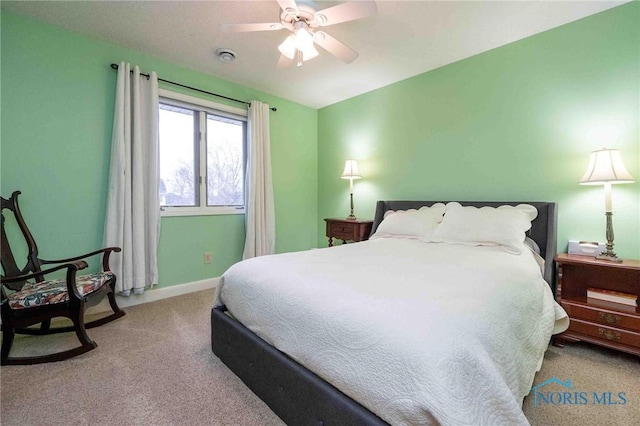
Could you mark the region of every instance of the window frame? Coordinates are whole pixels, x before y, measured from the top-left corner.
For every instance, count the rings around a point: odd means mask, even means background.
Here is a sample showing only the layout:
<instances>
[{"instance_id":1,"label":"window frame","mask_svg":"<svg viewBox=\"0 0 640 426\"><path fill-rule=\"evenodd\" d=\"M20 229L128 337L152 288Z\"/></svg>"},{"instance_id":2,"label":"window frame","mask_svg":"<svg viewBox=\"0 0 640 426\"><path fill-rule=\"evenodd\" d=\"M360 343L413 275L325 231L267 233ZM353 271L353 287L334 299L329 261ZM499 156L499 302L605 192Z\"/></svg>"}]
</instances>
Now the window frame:
<instances>
[{"instance_id":1,"label":"window frame","mask_svg":"<svg viewBox=\"0 0 640 426\"><path fill-rule=\"evenodd\" d=\"M246 122L245 127L243 157L243 166L246 173L247 161L248 141L247 128L248 113L246 109L242 109L218 103L165 89L159 89L159 103L165 103L187 108L204 111L205 119L196 118L198 128L194 137L195 161L199 167L198 174L198 206L160 206L161 217L217 215L228 215L245 214L246 205L240 206L207 206L207 139L206 128L207 124L206 113Z\"/></svg>"}]
</instances>

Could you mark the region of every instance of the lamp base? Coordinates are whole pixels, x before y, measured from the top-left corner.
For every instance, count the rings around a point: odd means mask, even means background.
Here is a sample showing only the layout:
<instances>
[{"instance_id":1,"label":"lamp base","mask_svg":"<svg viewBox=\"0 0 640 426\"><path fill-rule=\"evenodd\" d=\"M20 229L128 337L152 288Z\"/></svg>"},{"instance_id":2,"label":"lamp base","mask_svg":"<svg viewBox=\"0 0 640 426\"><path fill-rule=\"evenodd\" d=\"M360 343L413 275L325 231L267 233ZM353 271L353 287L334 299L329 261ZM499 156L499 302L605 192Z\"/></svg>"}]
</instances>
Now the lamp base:
<instances>
[{"instance_id":1,"label":"lamp base","mask_svg":"<svg viewBox=\"0 0 640 426\"><path fill-rule=\"evenodd\" d=\"M607 239L606 250L599 254L596 259L619 263L623 261L618 258L615 252L613 252L614 242L614 235L612 221L612 212L610 211L605 212L606 220L606 237Z\"/></svg>"},{"instance_id":2,"label":"lamp base","mask_svg":"<svg viewBox=\"0 0 640 426\"><path fill-rule=\"evenodd\" d=\"M597 256L595 258L599 260L603 260L613 262L621 263L623 261L613 252L608 250L601 253Z\"/></svg>"},{"instance_id":3,"label":"lamp base","mask_svg":"<svg viewBox=\"0 0 640 426\"><path fill-rule=\"evenodd\" d=\"M353 192L350 192L350 215L345 219L350 220L356 220L356 218L354 215L354 209L353 196Z\"/></svg>"}]
</instances>

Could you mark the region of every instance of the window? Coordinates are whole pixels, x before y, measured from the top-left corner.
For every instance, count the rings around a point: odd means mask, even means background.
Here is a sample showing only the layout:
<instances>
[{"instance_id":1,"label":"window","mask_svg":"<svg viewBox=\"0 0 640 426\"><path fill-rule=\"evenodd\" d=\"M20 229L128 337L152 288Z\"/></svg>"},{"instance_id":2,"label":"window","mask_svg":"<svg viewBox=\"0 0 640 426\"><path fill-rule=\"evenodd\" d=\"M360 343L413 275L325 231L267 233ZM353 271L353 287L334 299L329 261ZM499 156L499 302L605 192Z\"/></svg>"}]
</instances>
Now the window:
<instances>
[{"instance_id":1,"label":"window","mask_svg":"<svg viewBox=\"0 0 640 426\"><path fill-rule=\"evenodd\" d=\"M159 180L160 202L163 215L187 215L244 213L244 181L246 165L246 111L167 91L161 90L159 110Z\"/></svg>"}]
</instances>

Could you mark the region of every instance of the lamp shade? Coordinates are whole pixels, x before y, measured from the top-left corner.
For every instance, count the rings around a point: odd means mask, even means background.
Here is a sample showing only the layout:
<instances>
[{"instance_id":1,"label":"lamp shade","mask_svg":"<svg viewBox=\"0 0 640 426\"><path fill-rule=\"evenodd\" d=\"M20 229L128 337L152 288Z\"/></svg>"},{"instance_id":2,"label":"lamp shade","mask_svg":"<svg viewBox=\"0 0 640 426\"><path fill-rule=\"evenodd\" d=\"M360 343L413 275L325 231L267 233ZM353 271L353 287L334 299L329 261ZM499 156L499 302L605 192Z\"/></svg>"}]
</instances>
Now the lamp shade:
<instances>
[{"instance_id":1,"label":"lamp shade","mask_svg":"<svg viewBox=\"0 0 640 426\"><path fill-rule=\"evenodd\" d=\"M295 32L295 40L297 49L304 52L306 50L313 47L313 37L309 31L304 26L300 26Z\"/></svg>"},{"instance_id":2,"label":"lamp shade","mask_svg":"<svg viewBox=\"0 0 640 426\"><path fill-rule=\"evenodd\" d=\"M620 155L620 151L616 149L605 149L593 151L591 154L588 166L586 171L579 183L585 185L630 183L634 183L634 178L627 170Z\"/></svg>"},{"instance_id":3,"label":"lamp shade","mask_svg":"<svg viewBox=\"0 0 640 426\"><path fill-rule=\"evenodd\" d=\"M290 59L294 58L296 51L295 35L291 34L278 46L278 49L281 53L283 55Z\"/></svg>"},{"instance_id":4,"label":"lamp shade","mask_svg":"<svg viewBox=\"0 0 640 426\"><path fill-rule=\"evenodd\" d=\"M358 165L356 160L346 160L344 170L341 177L343 179L359 179L362 177L360 174L358 169Z\"/></svg>"},{"instance_id":5,"label":"lamp shade","mask_svg":"<svg viewBox=\"0 0 640 426\"><path fill-rule=\"evenodd\" d=\"M314 58L318 56L320 54L319 53L312 44L303 50L302 51L303 57L303 61L306 61Z\"/></svg>"}]
</instances>

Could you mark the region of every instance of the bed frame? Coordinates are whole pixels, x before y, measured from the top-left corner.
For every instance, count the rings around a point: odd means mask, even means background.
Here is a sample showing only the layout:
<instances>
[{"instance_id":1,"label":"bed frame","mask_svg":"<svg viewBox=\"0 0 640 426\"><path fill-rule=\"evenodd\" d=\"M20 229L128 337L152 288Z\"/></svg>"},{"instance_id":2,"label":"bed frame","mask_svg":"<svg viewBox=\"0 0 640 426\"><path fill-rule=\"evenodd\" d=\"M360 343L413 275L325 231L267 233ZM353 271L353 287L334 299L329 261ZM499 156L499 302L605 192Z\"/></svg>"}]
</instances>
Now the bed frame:
<instances>
[{"instance_id":1,"label":"bed frame","mask_svg":"<svg viewBox=\"0 0 640 426\"><path fill-rule=\"evenodd\" d=\"M388 425L384 421L317 375L261 339L226 312L225 306L212 309L211 318L211 339L213 352L261 399L286 423L292 425ZM459 202L465 206L488 206L530 204L537 208L538 216L532 223L532 227L528 234L540 247L541 256L545 259L544 277L554 291L554 265L553 258L556 253L556 242L557 204L547 202ZM403 210L431 205L439 201L378 201L371 234L375 233L387 210Z\"/></svg>"}]
</instances>

